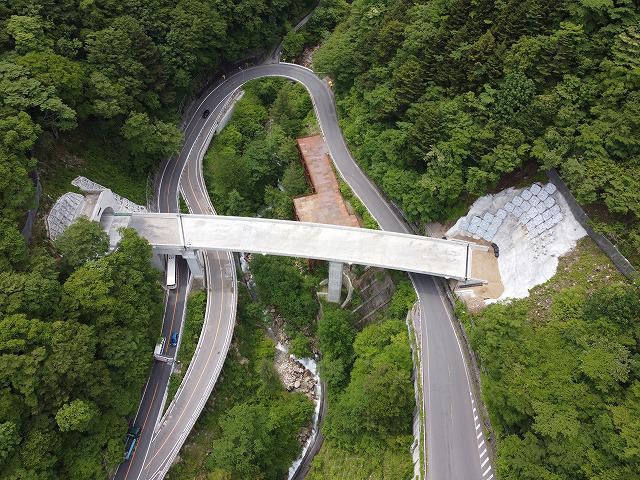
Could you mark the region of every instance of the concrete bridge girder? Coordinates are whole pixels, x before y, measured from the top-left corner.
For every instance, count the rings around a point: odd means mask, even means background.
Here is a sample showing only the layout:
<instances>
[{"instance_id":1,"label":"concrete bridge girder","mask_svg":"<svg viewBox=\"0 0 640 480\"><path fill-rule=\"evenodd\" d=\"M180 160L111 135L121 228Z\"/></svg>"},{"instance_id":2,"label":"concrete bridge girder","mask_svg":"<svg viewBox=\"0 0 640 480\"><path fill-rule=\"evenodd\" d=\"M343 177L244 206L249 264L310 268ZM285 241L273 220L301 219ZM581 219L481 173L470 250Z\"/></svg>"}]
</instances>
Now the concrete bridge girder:
<instances>
[{"instance_id":1,"label":"concrete bridge girder","mask_svg":"<svg viewBox=\"0 0 640 480\"><path fill-rule=\"evenodd\" d=\"M464 281L483 281L472 278L472 250L487 250L485 246L454 240L444 240L414 235L333 225L254 218L232 217L212 215L196 215L135 213L131 214L113 213L112 207L105 205L100 214L100 222L108 231L112 248L116 246L120 236L119 229L123 227L131 227L150 242L156 254L180 255L186 260L193 275L202 278L204 271L203 251L208 250L220 250L289 256L329 261L328 301L339 302L341 294L343 263L353 263L433 275Z\"/></svg>"},{"instance_id":2,"label":"concrete bridge girder","mask_svg":"<svg viewBox=\"0 0 640 480\"><path fill-rule=\"evenodd\" d=\"M140 235L146 238L157 253L176 254L196 260L198 250L220 250L289 256L322 260L337 263L353 263L433 275L465 281L473 278L471 257L474 250L486 251L487 247L457 240L448 240L384 231L322 224L253 218L199 215L165 214L133 214L128 215L116 214L122 223L113 222L109 234L114 243L119 235L112 230L116 227L126 226L136 229Z\"/></svg>"}]
</instances>

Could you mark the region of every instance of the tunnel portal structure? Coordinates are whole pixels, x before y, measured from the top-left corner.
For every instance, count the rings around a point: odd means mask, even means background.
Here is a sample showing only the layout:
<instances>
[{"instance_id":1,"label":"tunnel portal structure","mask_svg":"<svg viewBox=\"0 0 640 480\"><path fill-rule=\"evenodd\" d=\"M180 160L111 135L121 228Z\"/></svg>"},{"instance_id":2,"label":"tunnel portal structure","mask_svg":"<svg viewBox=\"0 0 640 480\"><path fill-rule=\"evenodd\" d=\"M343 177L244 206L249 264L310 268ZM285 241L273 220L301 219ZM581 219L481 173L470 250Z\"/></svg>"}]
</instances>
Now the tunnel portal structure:
<instances>
[{"instance_id":1,"label":"tunnel portal structure","mask_svg":"<svg viewBox=\"0 0 640 480\"><path fill-rule=\"evenodd\" d=\"M120 238L119 229L123 227L133 228L143 237L147 239L157 254L168 254L181 255L186 258L194 275L201 274L198 251L207 250L222 250L316 259L337 263L360 264L432 275L463 281L482 281L474 278L471 270L473 250L487 250L485 246L458 240L449 240L377 230L313 223L255 218L184 214L152 213L114 213L106 223L112 247L116 246ZM335 275L336 281L341 281L341 276Z\"/></svg>"}]
</instances>

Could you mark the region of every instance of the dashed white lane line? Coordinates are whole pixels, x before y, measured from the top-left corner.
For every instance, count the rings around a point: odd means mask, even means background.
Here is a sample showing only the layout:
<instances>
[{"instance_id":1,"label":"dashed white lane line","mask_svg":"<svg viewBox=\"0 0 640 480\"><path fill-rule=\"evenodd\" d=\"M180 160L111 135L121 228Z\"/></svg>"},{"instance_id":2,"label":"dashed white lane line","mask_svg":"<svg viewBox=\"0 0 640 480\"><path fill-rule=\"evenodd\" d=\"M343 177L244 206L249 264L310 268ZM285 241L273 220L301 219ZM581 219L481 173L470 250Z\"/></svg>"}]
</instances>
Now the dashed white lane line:
<instances>
[{"instance_id":1,"label":"dashed white lane line","mask_svg":"<svg viewBox=\"0 0 640 480\"><path fill-rule=\"evenodd\" d=\"M477 410L475 406L475 402L471 391L469 392L470 396L472 405L474 419L475 429L477 433L476 439L480 441L478 444L478 450L480 451L485 444L485 441L483 437L483 431L481 428L482 424L479 420L479 416L477 414ZM479 459L481 463L480 469L484 468L490 460L489 456L487 453L487 448L484 448L479 454ZM489 464L487 469L483 472L482 476L486 477L491 470L491 464ZM491 476L484 480L490 480L494 477L492 473ZM482 459L486 454L486 458Z\"/></svg>"}]
</instances>

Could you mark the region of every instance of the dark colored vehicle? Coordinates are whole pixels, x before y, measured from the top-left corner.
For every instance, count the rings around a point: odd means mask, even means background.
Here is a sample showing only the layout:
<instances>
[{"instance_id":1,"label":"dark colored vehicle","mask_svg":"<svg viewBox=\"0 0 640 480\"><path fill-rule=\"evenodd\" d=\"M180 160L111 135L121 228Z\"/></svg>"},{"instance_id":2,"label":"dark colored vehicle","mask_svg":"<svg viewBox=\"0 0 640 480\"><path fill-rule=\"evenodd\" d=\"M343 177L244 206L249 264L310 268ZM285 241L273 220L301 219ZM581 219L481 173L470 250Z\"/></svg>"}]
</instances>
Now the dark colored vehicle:
<instances>
[{"instance_id":1,"label":"dark colored vehicle","mask_svg":"<svg viewBox=\"0 0 640 480\"><path fill-rule=\"evenodd\" d=\"M203 118L207 118L209 116L210 112L207 108L205 111L204 109L202 116Z\"/></svg>"},{"instance_id":2,"label":"dark colored vehicle","mask_svg":"<svg viewBox=\"0 0 640 480\"><path fill-rule=\"evenodd\" d=\"M174 347L177 346L178 340L178 331L174 331L171 336L170 341L170 346Z\"/></svg>"},{"instance_id":3,"label":"dark colored vehicle","mask_svg":"<svg viewBox=\"0 0 640 480\"><path fill-rule=\"evenodd\" d=\"M134 425L129 430L126 437L125 450L124 460L129 460L133 453L139 437L141 432L141 428Z\"/></svg>"},{"instance_id":4,"label":"dark colored vehicle","mask_svg":"<svg viewBox=\"0 0 640 480\"><path fill-rule=\"evenodd\" d=\"M494 254L494 255L496 258L499 257L499 248L497 244L493 243L491 243L491 247L493 248Z\"/></svg>"}]
</instances>

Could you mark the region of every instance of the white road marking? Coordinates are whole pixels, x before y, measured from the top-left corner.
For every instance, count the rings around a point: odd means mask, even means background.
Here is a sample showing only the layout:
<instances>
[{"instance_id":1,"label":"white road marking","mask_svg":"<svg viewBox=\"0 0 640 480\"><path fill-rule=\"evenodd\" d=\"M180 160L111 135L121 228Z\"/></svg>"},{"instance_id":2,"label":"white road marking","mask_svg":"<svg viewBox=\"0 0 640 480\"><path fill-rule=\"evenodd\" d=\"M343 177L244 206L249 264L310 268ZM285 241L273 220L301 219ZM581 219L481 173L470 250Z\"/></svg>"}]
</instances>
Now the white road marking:
<instances>
[{"instance_id":1,"label":"white road marking","mask_svg":"<svg viewBox=\"0 0 640 480\"><path fill-rule=\"evenodd\" d=\"M485 448L482 453L480 453L479 457L480 455L480 459L481 458L485 455L487 451L486 448Z\"/></svg>"},{"instance_id":2,"label":"white road marking","mask_svg":"<svg viewBox=\"0 0 640 480\"><path fill-rule=\"evenodd\" d=\"M481 468L483 468L485 464L489 461L489 458L486 458L481 464Z\"/></svg>"},{"instance_id":3,"label":"white road marking","mask_svg":"<svg viewBox=\"0 0 640 480\"><path fill-rule=\"evenodd\" d=\"M491 469L491 465L489 465L489 466L485 471L483 474L483 476L486 476L489 472Z\"/></svg>"},{"instance_id":4,"label":"white road marking","mask_svg":"<svg viewBox=\"0 0 640 480\"><path fill-rule=\"evenodd\" d=\"M395 211L391 209L389 205L368 177L361 171L359 172L362 173L362 179L371 186L374 194L376 196L382 201L382 206L386 207L389 211L394 219L396 219L402 230L407 231L403 221L402 220ZM461 344L457 334L452 324L451 316L449 310L445 307L445 311L449 319L450 325L452 329L457 342L460 353L463 359L463 363L468 384L470 384L468 371L467 367L462 350ZM223 83L215 87L213 91L208 94L202 101L187 124L185 130L188 130L192 122L198 116L198 111L202 106L218 87L219 87L226 82L221 82ZM259 75L260 76L281 76L286 78L290 78L303 84L304 87L311 93L309 88L306 83L306 82L301 79L297 78L293 78L286 75L271 74ZM340 139L345 148L345 150L352 161L355 164L351 156L344 137L340 134ZM320 115L318 114L318 110L314 100L313 95L310 95L312 100L314 104L314 110L316 111L316 115L320 124ZM436 283L436 290L438 290L439 296L444 306L443 296L439 288ZM309 71L312 75L316 75L313 71L307 68L296 65L295 68L303 68ZM472 407L475 403L473 398L473 394L469 391ZM340 169L336 162L334 156L334 163L339 172ZM359 196L357 190L356 192L354 188L354 194L362 200ZM477 437L478 440L482 435L482 431L481 430ZM431 395L430 394L430 389L427 390L427 396ZM427 367L427 380L429 380L428 369ZM489 471L491 467L490 466L483 476ZM476 411L475 406L473 408L474 415ZM425 442L425 450L426 448L428 442ZM480 425L476 426L476 431L478 430L479 426ZM245 72L241 72L244 78ZM207 195L207 199L210 204L210 200ZM199 176L197 176L197 180L200 180ZM428 367L430 362L427 361ZM336 114L335 110L332 114ZM345 180L347 179L341 174ZM194 144L198 141L196 137L196 141ZM161 183L163 179L161 176ZM481 446L484 442L483 439ZM189 162L185 162L185 166L186 164ZM357 173L355 177L358 177ZM240 75L237 74L233 76ZM183 173L181 170L181 175ZM188 433L188 430L185 432ZM493 478L493 475L490 477ZM324 137L324 131L323 134Z\"/></svg>"},{"instance_id":5,"label":"white road marking","mask_svg":"<svg viewBox=\"0 0 640 480\"><path fill-rule=\"evenodd\" d=\"M484 439L478 444L478 449L479 449L483 446L485 442Z\"/></svg>"}]
</instances>

